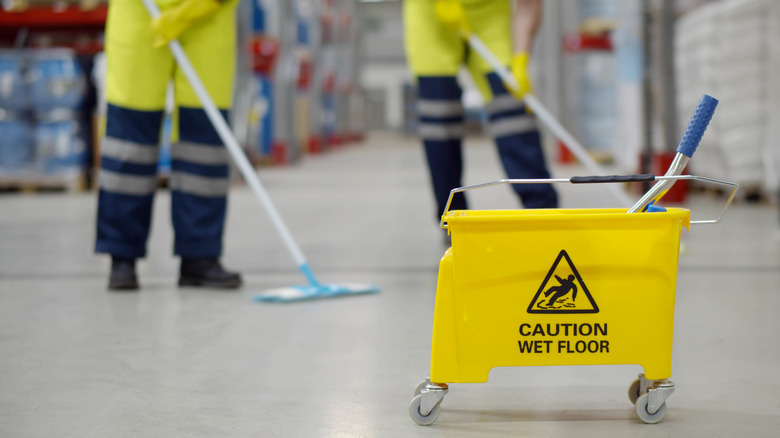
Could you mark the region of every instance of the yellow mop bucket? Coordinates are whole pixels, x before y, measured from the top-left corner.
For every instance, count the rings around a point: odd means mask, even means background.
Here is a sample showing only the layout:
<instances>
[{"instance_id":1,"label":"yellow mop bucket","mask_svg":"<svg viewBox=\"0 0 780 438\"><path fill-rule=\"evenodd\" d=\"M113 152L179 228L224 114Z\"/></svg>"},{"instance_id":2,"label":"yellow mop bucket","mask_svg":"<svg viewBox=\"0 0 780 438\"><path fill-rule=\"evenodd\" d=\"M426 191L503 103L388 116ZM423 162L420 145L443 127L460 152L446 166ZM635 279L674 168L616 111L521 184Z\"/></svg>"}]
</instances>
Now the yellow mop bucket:
<instances>
[{"instance_id":1,"label":"yellow mop bucket","mask_svg":"<svg viewBox=\"0 0 780 438\"><path fill-rule=\"evenodd\" d=\"M689 209L671 208L651 213L626 214L626 209L468 210L444 212L441 225L451 234L452 244L440 262L433 327L430 377L418 386L410 411L414 420L420 424L430 424L436 420L439 404L447 390L447 383L486 382L493 367L524 366L639 364L645 371L629 390L630 400L642 406L641 420L657 423L665 413L665 400L675 388L670 381L676 277L681 230L693 223L715 223L721 219L691 222ZM592 178L584 182L640 181L654 179L695 179L732 186L726 208L736 192L736 184L694 176L656 177L649 175ZM451 196L460 191L507 183L574 182L565 180L505 180L456 189Z\"/></svg>"}]
</instances>

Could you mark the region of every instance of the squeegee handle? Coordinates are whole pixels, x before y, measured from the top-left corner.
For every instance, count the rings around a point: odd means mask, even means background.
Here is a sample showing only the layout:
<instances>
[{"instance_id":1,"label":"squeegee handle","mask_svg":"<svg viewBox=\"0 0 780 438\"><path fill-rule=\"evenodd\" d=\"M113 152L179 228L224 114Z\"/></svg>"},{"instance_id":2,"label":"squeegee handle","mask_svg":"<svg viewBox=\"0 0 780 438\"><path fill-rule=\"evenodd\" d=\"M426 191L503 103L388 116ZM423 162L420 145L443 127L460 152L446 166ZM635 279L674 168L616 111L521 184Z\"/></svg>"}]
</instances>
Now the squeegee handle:
<instances>
[{"instance_id":1,"label":"squeegee handle","mask_svg":"<svg viewBox=\"0 0 780 438\"><path fill-rule=\"evenodd\" d=\"M718 103L717 99L705 94L700 100L677 148L677 152L682 154L690 158L694 154L711 119Z\"/></svg>"}]
</instances>

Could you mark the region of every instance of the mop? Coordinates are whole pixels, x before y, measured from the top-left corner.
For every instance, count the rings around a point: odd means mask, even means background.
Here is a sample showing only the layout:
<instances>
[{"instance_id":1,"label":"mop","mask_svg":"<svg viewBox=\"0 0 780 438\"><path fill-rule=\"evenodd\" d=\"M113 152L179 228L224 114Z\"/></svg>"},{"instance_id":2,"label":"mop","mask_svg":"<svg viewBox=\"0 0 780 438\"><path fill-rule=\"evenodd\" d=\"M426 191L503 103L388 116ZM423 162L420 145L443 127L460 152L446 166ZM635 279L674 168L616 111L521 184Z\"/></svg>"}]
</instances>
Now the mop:
<instances>
[{"instance_id":1,"label":"mop","mask_svg":"<svg viewBox=\"0 0 780 438\"><path fill-rule=\"evenodd\" d=\"M524 101L527 107L549 128L591 173L601 176L607 174L592 158L576 138L568 132L565 128L539 100L533 93L527 93L524 97ZM514 77L482 41L472 32L460 31L469 44L490 66L507 86L514 90L519 90L519 85ZM630 197L616 185L608 185L609 188L620 204L627 207L633 203Z\"/></svg>"},{"instance_id":2,"label":"mop","mask_svg":"<svg viewBox=\"0 0 780 438\"><path fill-rule=\"evenodd\" d=\"M286 302L349 295L373 293L379 292L379 288L371 284L348 283L340 284L324 284L319 282L309 264L280 215L239 144L199 78L178 40L168 42L168 47L180 68L198 97L210 121L213 125L236 165L257 198L266 211L273 224L298 267L310 284L272 289L257 294L252 298L256 301ZM152 18L157 18L160 14L158 6L151 0L141 0Z\"/></svg>"}]
</instances>

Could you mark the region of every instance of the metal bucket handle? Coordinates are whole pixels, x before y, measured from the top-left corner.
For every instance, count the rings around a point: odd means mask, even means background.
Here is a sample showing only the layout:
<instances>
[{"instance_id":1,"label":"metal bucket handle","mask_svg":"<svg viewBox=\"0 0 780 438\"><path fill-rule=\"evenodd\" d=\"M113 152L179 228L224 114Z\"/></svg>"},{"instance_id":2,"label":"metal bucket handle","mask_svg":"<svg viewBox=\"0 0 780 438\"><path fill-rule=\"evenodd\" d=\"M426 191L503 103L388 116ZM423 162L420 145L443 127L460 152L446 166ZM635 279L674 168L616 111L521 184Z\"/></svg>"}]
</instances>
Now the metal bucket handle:
<instances>
[{"instance_id":1,"label":"metal bucket handle","mask_svg":"<svg viewBox=\"0 0 780 438\"><path fill-rule=\"evenodd\" d=\"M671 180L693 180L711 184L731 187L731 192L721 213L714 219L690 221L691 224L714 224L720 221L733 200L739 187L737 183L700 176L688 175L658 176L650 174L638 174L634 175L581 176L575 176L569 179L505 179L451 189L446 206L441 218L440 227L446 230L448 225L444 220L449 211L453 198L456 193L506 184L556 184L567 183L576 184L609 183L644 182Z\"/></svg>"}]
</instances>

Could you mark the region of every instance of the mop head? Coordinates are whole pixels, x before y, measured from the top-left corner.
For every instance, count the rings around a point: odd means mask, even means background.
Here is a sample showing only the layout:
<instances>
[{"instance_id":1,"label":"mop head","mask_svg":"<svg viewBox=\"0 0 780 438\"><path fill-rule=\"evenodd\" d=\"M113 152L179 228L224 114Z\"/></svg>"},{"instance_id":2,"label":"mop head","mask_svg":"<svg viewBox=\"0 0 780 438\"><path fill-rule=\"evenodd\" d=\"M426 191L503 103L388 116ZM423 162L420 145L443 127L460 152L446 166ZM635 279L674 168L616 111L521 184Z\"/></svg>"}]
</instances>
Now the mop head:
<instances>
[{"instance_id":1,"label":"mop head","mask_svg":"<svg viewBox=\"0 0 780 438\"><path fill-rule=\"evenodd\" d=\"M253 301L279 302L288 302L337 297L342 296L377 293L381 290L376 285L355 283L344 283L340 284L329 284L315 285L295 286L273 289L254 295Z\"/></svg>"}]
</instances>

